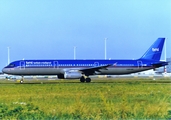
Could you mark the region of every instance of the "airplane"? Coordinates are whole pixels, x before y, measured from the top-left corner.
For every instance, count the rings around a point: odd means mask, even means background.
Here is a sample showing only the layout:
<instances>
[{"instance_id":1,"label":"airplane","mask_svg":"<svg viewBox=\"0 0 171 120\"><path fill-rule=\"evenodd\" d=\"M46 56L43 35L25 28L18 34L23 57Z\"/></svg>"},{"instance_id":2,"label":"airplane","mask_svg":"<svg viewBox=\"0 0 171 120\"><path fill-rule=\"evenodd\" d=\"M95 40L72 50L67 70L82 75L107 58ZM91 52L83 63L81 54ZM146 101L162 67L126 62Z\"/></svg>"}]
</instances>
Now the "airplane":
<instances>
[{"instance_id":1,"label":"airplane","mask_svg":"<svg viewBox=\"0 0 171 120\"><path fill-rule=\"evenodd\" d=\"M163 47L165 40L165 38L158 38L144 54L141 58L133 60L104 60L100 59L96 60L20 60L12 62L8 65L2 69L3 73L14 75L18 75L22 76L20 83L24 83L24 76L33 75L57 75L58 79L80 79L80 82L91 82L91 78L88 76L95 75L120 75L134 73L148 70L157 68L159 67L168 65L168 62L160 61L160 59L162 52Z\"/></svg>"}]
</instances>

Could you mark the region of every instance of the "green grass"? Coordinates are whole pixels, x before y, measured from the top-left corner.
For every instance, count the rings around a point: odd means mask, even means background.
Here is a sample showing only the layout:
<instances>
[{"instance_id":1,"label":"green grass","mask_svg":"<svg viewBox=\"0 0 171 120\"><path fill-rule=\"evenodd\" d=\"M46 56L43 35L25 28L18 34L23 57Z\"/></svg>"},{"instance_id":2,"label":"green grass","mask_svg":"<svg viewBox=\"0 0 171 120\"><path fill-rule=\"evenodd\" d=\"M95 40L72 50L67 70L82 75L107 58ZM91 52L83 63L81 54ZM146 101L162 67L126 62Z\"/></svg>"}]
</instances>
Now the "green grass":
<instances>
[{"instance_id":1,"label":"green grass","mask_svg":"<svg viewBox=\"0 0 171 120\"><path fill-rule=\"evenodd\" d=\"M47 81L43 80L43 81L36 80L30 81L25 80L25 84L19 84L18 82L4 81L0 81L0 119L167 119L171 118L171 80L169 79L152 80L148 79L138 79L115 79L95 80L93 79L92 83L81 83L77 80L68 80Z\"/></svg>"}]
</instances>

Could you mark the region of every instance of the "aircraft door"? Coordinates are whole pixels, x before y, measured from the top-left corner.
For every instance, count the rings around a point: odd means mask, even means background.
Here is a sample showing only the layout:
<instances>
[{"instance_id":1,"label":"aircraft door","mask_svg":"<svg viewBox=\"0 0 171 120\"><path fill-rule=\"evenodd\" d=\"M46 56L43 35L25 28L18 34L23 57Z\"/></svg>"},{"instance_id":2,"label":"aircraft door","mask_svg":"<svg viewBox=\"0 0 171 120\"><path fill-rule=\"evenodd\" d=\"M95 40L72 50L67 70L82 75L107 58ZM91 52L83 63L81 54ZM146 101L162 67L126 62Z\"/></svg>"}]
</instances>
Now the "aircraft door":
<instances>
[{"instance_id":1,"label":"aircraft door","mask_svg":"<svg viewBox=\"0 0 171 120\"><path fill-rule=\"evenodd\" d=\"M20 68L21 70L25 69L25 63L26 62L22 61L20 63Z\"/></svg>"},{"instance_id":2,"label":"aircraft door","mask_svg":"<svg viewBox=\"0 0 171 120\"><path fill-rule=\"evenodd\" d=\"M54 68L58 68L58 61L54 61Z\"/></svg>"},{"instance_id":3,"label":"aircraft door","mask_svg":"<svg viewBox=\"0 0 171 120\"><path fill-rule=\"evenodd\" d=\"M138 68L142 68L143 66L143 65L142 61L137 61L138 67Z\"/></svg>"}]
</instances>

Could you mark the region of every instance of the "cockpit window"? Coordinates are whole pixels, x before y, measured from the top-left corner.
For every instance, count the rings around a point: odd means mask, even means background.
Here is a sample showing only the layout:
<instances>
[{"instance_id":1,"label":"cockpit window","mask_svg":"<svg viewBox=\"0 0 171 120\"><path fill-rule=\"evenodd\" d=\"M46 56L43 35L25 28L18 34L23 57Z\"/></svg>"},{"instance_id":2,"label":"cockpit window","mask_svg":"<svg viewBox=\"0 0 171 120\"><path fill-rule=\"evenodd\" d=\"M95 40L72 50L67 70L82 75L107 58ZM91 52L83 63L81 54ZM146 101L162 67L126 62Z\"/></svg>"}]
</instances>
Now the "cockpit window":
<instances>
[{"instance_id":1,"label":"cockpit window","mask_svg":"<svg viewBox=\"0 0 171 120\"><path fill-rule=\"evenodd\" d=\"M16 65L14 64L10 64L9 67L14 67Z\"/></svg>"}]
</instances>

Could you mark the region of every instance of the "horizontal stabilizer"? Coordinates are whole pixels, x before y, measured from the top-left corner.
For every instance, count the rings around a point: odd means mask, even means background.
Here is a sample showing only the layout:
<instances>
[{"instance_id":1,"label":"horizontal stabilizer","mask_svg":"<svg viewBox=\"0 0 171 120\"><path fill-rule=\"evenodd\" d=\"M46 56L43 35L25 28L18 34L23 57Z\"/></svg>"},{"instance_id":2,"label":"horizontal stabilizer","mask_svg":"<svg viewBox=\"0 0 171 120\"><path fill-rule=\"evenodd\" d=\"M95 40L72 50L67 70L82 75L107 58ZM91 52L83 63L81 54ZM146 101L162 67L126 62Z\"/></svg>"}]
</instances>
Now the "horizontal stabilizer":
<instances>
[{"instance_id":1,"label":"horizontal stabilizer","mask_svg":"<svg viewBox=\"0 0 171 120\"><path fill-rule=\"evenodd\" d=\"M155 67L159 67L168 65L168 62L158 62L160 63L157 63L151 64Z\"/></svg>"}]
</instances>

